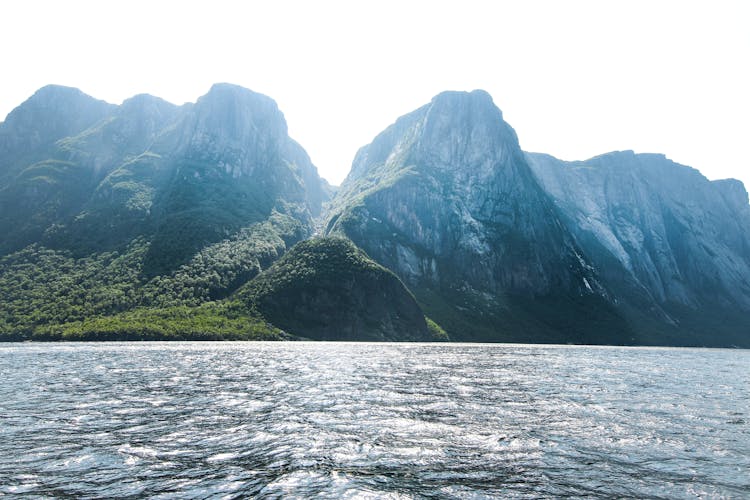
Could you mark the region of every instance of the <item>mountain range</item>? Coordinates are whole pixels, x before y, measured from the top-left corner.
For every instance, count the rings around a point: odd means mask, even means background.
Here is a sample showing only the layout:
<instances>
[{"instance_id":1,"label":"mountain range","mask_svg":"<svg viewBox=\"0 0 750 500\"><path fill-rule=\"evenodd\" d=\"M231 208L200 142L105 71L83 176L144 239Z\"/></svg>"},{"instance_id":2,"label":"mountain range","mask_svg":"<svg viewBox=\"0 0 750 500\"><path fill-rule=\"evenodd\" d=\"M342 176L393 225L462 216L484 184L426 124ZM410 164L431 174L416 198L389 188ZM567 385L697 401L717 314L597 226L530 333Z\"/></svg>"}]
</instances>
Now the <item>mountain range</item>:
<instances>
[{"instance_id":1,"label":"mountain range","mask_svg":"<svg viewBox=\"0 0 750 500\"><path fill-rule=\"evenodd\" d=\"M401 117L357 153L345 182L336 189L321 178L303 148L289 137L283 115L271 98L231 84L217 84L194 103L177 106L150 95L137 95L116 107L68 87L46 86L10 113L0 128L0 339L214 339L429 340L750 347L750 204L743 184L734 180L710 181L697 171L658 155L616 151L581 162L565 162L544 154L523 152L515 133L486 92L443 92L422 107Z\"/></svg>"}]
</instances>

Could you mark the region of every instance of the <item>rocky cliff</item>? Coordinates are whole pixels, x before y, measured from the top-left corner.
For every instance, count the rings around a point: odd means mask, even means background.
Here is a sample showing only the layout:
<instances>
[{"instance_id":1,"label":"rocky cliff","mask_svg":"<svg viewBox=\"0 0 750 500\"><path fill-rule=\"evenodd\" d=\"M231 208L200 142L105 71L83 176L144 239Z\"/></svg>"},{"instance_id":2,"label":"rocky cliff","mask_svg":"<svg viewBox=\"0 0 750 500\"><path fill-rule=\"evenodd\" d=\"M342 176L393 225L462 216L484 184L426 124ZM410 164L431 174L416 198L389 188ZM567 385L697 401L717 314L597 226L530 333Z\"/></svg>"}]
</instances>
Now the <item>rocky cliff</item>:
<instances>
[{"instance_id":1,"label":"rocky cliff","mask_svg":"<svg viewBox=\"0 0 750 500\"><path fill-rule=\"evenodd\" d=\"M697 344L745 344L750 330L750 208L747 192L739 181L729 180L710 182L696 170L670 161L662 155L641 154L626 151L606 154L583 162L564 162L547 155L528 154L529 163L545 189L552 197L564 216L565 223L615 294L614 298L635 324L639 342L646 343L655 337Z\"/></svg>"},{"instance_id":2,"label":"rocky cliff","mask_svg":"<svg viewBox=\"0 0 750 500\"><path fill-rule=\"evenodd\" d=\"M516 135L485 91L442 93L427 105L399 119L356 154L351 171L332 204L327 232L346 235L378 262L395 271L413 291L424 310L457 339L502 341L737 346L750 346L750 208L743 184L732 180L710 182L694 169L676 164L659 155L636 155L631 152L610 153L584 162L565 163L546 155L522 153Z\"/></svg>"},{"instance_id":3,"label":"rocky cliff","mask_svg":"<svg viewBox=\"0 0 750 500\"><path fill-rule=\"evenodd\" d=\"M44 160L54 151L55 141L75 135L115 112L116 106L95 99L74 88L55 85L49 85L38 90L26 101L10 113L4 122L0 123L0 179L17 174L19 169L40 160Z\"/></svg>"},{"instance_id":4,"label":"rocky cliff","mask_svg":"<svg viewBox=\"0 0 750 500\"><path fill-rule=\"evenodd\" d=\"M435 97L431 103L403 117L358 152L350 172L335 199L328 226L328 233L346 235L377 261L397 273L414 292L427 313L448 329L453 338L499 341L598 341L629 342L629 329L612 305L598 274L559 217L558 211L531 171L516 136L486 92L446 92Z\"/></svg>"},{"instance_id":5,"label":"rocky cliff","mask_svg":"<svg viewBox=\"0 0 750 500\"><path fill-rule=\"evenodd\" d=\"M37 241L73 249L80 254L124 244L137 235L144 234L153 240L152 273L172 270L161 256L167 249L172 263L180 265L203 245L216 242L250 224L265 220L274 210L291 216L309 227L327 198L326 185L302 148L288 136L285 119L272 99L233 85L217 84L194 104L177 107L153 96L139 95L116 107L96 100L72 88L46 87L11 113L0 129L6 151L1 160L0 171L7 173L0 190L0 228L5 234L0 250L11 251Z\"/></svg>"}]
</instances>

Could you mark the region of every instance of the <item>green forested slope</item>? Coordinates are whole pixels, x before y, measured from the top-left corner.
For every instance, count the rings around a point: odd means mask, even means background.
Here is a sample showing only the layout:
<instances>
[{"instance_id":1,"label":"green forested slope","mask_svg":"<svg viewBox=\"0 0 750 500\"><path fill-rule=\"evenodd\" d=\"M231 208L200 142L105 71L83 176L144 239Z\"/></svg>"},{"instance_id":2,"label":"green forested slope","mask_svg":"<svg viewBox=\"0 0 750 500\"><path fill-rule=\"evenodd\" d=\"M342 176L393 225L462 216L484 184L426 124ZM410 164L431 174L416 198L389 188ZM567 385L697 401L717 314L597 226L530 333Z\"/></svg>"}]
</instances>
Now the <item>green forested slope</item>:
<instances>
[{"instance_id":1,"label":"green forested slope","mask_svg":"<svg viewBox=\"0 0 750 500\"><path fill-rule=\"evenodd\" d=\"M251 226L218 243L205 247L172 273L150 277L143 272L150 244L144 237L136 239L123 249L96 253L77 258L68 250L55 250L36 244L0 259L0 334L5 339L46 338L58 336L97 338L97 331L102 333L101 338L138 338L141 334L149 338L161 336L173 338L203 338L209 335L235 338L242 337L277 336L278 332L249 317L250 311L240 314L240 308L224 303L214 302L229 297L236 288L255 276L283 253L288 245L302 238L299 221L275 213L268 221Z\"/></svg>"},{"instance_id":2,"label":"green forested slope","mask_svg":"<svg viewBox=\"0 0 750 500\"><path fill-rule=\"evenodd\" d=\"M364 340L381 341L404 340L447 340L447 336L433 322L428 322L413 296L393 273L376 263L348 239L328 237L310 239L296 245L270 268L248 283L237 295L237 299L269 321L296 335L321 340Z\"/></svg>"}]
</instances>

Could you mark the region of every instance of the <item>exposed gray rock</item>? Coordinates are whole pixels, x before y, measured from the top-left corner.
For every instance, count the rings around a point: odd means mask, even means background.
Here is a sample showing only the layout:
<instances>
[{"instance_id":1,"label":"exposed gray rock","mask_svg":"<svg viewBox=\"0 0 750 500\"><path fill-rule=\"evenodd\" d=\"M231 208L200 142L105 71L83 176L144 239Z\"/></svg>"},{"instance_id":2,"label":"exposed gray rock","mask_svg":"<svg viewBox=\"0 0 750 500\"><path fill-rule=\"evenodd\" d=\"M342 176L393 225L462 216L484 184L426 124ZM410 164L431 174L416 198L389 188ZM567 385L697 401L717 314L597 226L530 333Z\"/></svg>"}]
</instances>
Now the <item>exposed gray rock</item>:
<instances>
[{"instance_id":1,"label":"exposed gray rock","mask_svg":"<svg viewBox=\"0 0 750 500\"><path fill-rule=\"evenodd\" d=\"M347 235L377 261L396 272L414 290L429 315L448 328L455 339L516 340L523 338L523 329L530 330L526 338L561 341L566 338L560 331L579 328L569 335L579 341L587 341L586 324L575 327L590 303L606 302L607 294L595 271L559 219L556 210L530 170L516 136L486 92L446 92L435 97L431 103L403 117L358 152L351 171L337 195L327 231ZM570 308L558 319L541 316L541 310L563 300ZM612 337L627 335L616 314L610 310L605 313L616 326Z\"/></svg>"},{"instance_id":2,"label":"exposed gray rock","mask_svg":"<svg viewBox=\"0 0 750 500\"><path fill-rule=\"evenodd\" d=\"M741 217L750 210L748 206L749 202L748 198L748 194L742 182L735 179L724 179L711 182L714 187L724 199L732 211Z\"/></svg>"},{"instance_id":3,"label":"exposed gray rock","mask_svg":"<svg viewBox=\"0 0 750 500\"><path fill-rule=\"evenodd\" d=\"M697 171L671 162L662 155L636 155L631 152L610 153L584 162L565 163L545 155L522 153L515 134L484 91L468 93L448 92L436 96L431 103L401 118L357 153L350 173L333 202L327 229L330 234L345 234L377 261L396 272L411 287L426 312L458 339L693 345L750 345L750 212L746 190L734 180L710 182Z\"/></svg>"},{"instance_id":4,"label":"exposed gray rock","mask_svg":"<svg viewBox=\"0 0 750 500\"><path fill-rule=\"evenodd\" d=\"M611 289L617 290L616 298L639 312L646 311L685 332L692 330L706 337L728 335L739 339L750 330L750 321L734 320L734 313L750 314L750 209L747 192L739 181L730 180L710 182L696 170L670 161L662 155L640 154L627 151L606 154L581 162L563 162L548 155L528 154L529 162L538 178L564 214L567 225L606 280ZM701 325L695 317L702 317Z\"/></svg>"},{"instance_id":5,"label":"exposed gray rock","mask_svg":"<svg viewBox=\"0 0 750 500\"><path fill-rule=\"evenodd\" d=\"M305 150L289 136L285 119L274 100L266 96L232 84L221 83L213 85L209 92L188 109L184 122L180 124L178 151L186 157L212 163L234 178L255 178L268 185L268 189L279 189L285 192L286 200L291 202L303 201L313 216L319 215L324 201L328 199L323 183ZM268 172L268 165L277 165L282 169L277 172Z\"/></svg>"},{"instance_id":6,"label":"exposed gray rock","mask_svg":"<svg viewBox=\"0 0 750 500\"><path fill-rule=\"evenodd\" d=\"M278 158L281 148L281 142L287 138L287 129L285 120L274 101L268 97L234 85L226 84L215 84L208 93L200 98L192 108L186 121L181 127L182 136L179 148L184 150L187 155L220 164L233 176L250 175L257 169Z\"/></svg>"}]
</instances>

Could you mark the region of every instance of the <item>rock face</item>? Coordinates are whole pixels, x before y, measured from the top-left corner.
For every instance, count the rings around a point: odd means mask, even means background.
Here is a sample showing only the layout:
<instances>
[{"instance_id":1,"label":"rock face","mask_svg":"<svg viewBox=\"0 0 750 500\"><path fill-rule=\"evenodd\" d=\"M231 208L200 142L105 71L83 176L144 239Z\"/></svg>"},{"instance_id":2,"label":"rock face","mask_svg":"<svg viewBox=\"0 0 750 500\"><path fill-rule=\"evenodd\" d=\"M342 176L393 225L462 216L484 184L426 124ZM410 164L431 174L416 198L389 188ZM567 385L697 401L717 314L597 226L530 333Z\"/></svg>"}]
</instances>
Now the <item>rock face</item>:
<instances>
[{"instance_id":1,"label":"rock face","mask_svg":"<svg viewBox=\"0 0 750 500\"><path fill-rule=\"evenodd\" d=\"M413 297L395 275L370 259L346 238L313 238L297 244L271 267L252 281L237 295L255 308L270 322L297 336L319 340L364 340L377 341L408 340L420 341L433 340L422 312Z\"/></svg>"},{"instance_id":2,"label":"rock face","mask_svg":"<svg viewBox=\"0 0 750 500\"><path fill-rule=\"evenodd\" d=\"M335 199L328 226L329 234L345 234L377 261L397 273L414 292L426 312L458 339L501 341L569 341L586 342L603 339L619 343L628 342L629 329L610 302L607 290L600 284L600 278L560 218L555 207L534 176L512 130L485 91L443 93L434 98L431 103L403 117L358 152L350 172Z\"/></svg>"},{"instance_id":3,"label":"rock face","mask_svg":"<svg viewBox=\"0 0 750 500\"><path fill-rule=\"evenodd\" d=\"M173 128L167 129L152 150L158 155L156 171L166 170L164 183L151 209L155 235L147 257L145 272L151 276L173 270L176 264L184 263L203 246L220 241L244 227L266 220L275 212L297 219L307 230L307 236L313 232L313 217L321 212L322 203L326 200L325 186L304 150L288 136L285 119L273 99L230 84L217 84L194 104L186 107Z\"/></svg>"},{"instance_id":4,"label":"rock face","mask_svg":"<svg viewBox=\"0 0 750 500\"><path fill-rule=\"evenodd\" d=\"M0 255L8 250L20 248L26 244L39 240L43 232L55 218L71 216L83 202L92 185L88 176L79 171L75 163L68 161L67 154L61 154L56 142L77 134L108 116L116 107L88 96L73 88L50 85L39 90L24 103L9 114L5 122L0 123L0 234L4 235L0 240Z\"/></svg>"},{"instance_id":5,"label":"rock face","mask_svg":"<svg viewBox=\"0 0 750 500\"><path fill-rule=\"evenodd\" d=\"M747 192L739 181L729 180L710 182L696 170L674 163L661 155L641 154L625 151L606 154L583 162L564 162L547 155L528 154L529 162L538 178L564 215L565 223L615 294L621 309L627 312L642 344L654 338L663 338L701 345L747 345L750 328L750 209Z\"/></svg>"},{"instance_id":6,"label":"rock face","mask_svg":"<svg viewBox=\"0 0 750 500\"><path fill-rule=\"evenodd\" d=\"M314 217L320 214L322 202L327 200L324 186L304 149L289 137L284 117L273 100L265 96L231 84L217 84L188 111L183 124L177 149L186 157L219 165L228 174L235 178L251 178L264 183L264 189L284 192L285 200L303 203ZM267 175L267 165L277 165L281 167L271 176Z\"/></svg>"},{"instance_id":7,"label":"rock face","mask_svg":"<svg viewBox=\"0 0 750 500\"><path fill-rule=\"evenodd\" d=\"M484 91L442 93L427 105L401 118L357 153L351 172L332 203L327 232L348 236L378 262L396 272L412 290L427 314L436 319L454 339L502 341L685 345L750 346L750 208L744 187L736 180L710 182L696 170L676 164L659 155L636 155L631 152L610 153L584 162L565 163L545 155L522 153L515 134Z\"/></svg>"}]
</instances>

